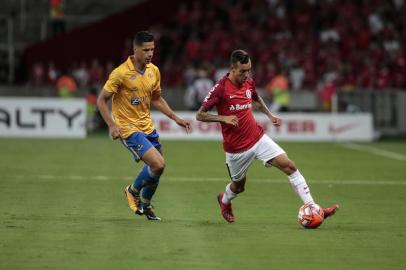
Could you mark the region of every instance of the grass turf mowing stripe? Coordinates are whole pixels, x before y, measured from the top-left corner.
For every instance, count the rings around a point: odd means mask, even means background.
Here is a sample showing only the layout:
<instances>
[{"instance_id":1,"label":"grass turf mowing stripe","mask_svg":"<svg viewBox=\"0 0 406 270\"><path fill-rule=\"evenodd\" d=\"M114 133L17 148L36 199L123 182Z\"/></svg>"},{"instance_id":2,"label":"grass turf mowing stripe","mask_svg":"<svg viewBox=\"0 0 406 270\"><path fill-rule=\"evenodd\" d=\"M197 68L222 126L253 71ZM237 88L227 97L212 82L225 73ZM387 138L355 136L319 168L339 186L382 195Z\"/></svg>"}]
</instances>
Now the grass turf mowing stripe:
<instances>
[{"instance_id":1,"label":"grass turf mowing stripe","mask_svg":"<svg viewBox=\"0 0 406 270\"><path fill-rule=\"evenodd\" d=\"M353 150L361 151L366 152L380 156L401 161L406 161L406 156L401 154L386 150L385 150L370 146L357 144L353 143L347 143L343 144L339 144L345 148Z\"/></svg>"},{"instance_id":2,"label":"grass turf mowing stripe","mask_svg":"<svg viewBox=\"0 0 406 270\"><path fill-rule=\"evenodd\" d=\"M309 183L314 184L353 185L393 185L406 186L406 180L401 180L397 181L379 180L313 180L309 180ZM88 180L93 181L113 181L118 179L129 180L133 180L133 177L113 176L105 176L101 175L95 176L67 175L66 176L60 175L31 175L28 177L32 178L45 180L60 179L70 180L75 181L75 180L80 181ZM163 176L162 178L169 181L178 182L226 182L229 180L227 178L205 177L185 177ZM283 184L288 183L288 179L269 179L251 178L247 180L251 182L256 182L276 184ZM15 175L11 176L5 176L5 178L20 179L27 179L28 175Z\"/></svg>"}]
</instances>

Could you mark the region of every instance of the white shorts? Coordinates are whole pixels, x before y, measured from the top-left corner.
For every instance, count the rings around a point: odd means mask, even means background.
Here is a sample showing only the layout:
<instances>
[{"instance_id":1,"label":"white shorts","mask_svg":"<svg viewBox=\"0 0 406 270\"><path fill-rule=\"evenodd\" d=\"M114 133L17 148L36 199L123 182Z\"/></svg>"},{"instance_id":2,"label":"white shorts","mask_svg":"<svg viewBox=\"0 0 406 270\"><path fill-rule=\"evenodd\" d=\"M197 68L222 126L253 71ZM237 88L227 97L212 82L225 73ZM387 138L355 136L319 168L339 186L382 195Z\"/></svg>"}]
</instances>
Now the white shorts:
<instances>
[{"instance_id":1,"label":"white shorts","mask_svg":"<svg viewBox=\"0 0 406 270\"><path fill-rule=\"evenodd\" d=\"M226 152L226 164L228 168L230 176L232 181L240 181L245 177L248 170L254 159L258 159L263 162L264 166L269 167L268 161L280 155L285 153L285 151L267 135L265 133L258 142L253 146L249 149L244 152L238 153L230 153Z\"/></svg>"}]
</instances>

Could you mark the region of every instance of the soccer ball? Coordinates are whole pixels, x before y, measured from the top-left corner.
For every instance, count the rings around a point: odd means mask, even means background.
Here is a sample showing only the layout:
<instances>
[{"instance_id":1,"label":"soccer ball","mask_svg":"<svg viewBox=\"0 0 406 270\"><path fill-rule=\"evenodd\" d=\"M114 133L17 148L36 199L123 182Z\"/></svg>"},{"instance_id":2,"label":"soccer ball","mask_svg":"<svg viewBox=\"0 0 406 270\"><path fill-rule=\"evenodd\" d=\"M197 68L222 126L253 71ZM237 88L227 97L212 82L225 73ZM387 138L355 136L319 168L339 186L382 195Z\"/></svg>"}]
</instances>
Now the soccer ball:
<instances>
[{"instance_id":1,"label":"soccer ball","mask_svg":"<svg viewBox=\"0 0 406 270\"><path fill-rule=\"evenodd\" d=\"M318 227L323 223L324 219L324 213L322 208L318 205L314 203L310 203L312 204L306 204L302 206L299 208L298 217L298 221L303 227L307 228L314 229Z\"/></svg>"}]
</instances>

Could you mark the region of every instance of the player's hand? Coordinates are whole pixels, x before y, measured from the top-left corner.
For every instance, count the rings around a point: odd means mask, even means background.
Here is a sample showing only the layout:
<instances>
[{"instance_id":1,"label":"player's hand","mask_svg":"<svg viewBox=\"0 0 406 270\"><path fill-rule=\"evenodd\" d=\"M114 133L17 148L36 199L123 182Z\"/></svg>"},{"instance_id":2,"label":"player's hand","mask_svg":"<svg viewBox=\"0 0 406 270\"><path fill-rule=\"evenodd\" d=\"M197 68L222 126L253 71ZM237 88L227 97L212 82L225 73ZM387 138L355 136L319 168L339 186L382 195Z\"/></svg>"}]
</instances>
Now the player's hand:
<instances>
[{"instance_id":1,"label":"player's hand","mask_svg":"<svg viewBox=\"0 0 406 270\"><path fill-rule=\"evenodd\" d=\"M116 125L114 125L110 127L109 128L111 136L113 139L114 140L119 139L117 138L122 138L122 132L121 128L120 128Z\"/></svg>"},{"instance_id":2,"label":"player's hand","mask_svg":"<svg viewBox=\"0 0 406 270\"><path fill-rule=\"evenodd\" d=\"M281 118L280 118L276 116L272 115L271 117L270 115L270 119L273 125L276 126L280 126L281 124Z\"/></svg>"},{"instance_id":3,"label":"player's hand","mask_svg":"<svg viewBox=\"0 0 406 270\"><path fill-rule=\"evenodd\" d=\"M191 125L190 122L185 120L181 118L176 118L175 121L178 125L184 128L185 128L186 132L186 133L190 133L191 129Z\"/></svg>"},{"instance_id":4,"label":"player's hand","mask_svg":"<svg viewBox=\"0 0 406 270\"><path fill-rule=\"evenodd\" d=\"M235 127L238 127L239 123L238 117L234 115L229 115L231 116L223 116L223 122L227 124L229 124Z\"/></svg>"}]
</instances>

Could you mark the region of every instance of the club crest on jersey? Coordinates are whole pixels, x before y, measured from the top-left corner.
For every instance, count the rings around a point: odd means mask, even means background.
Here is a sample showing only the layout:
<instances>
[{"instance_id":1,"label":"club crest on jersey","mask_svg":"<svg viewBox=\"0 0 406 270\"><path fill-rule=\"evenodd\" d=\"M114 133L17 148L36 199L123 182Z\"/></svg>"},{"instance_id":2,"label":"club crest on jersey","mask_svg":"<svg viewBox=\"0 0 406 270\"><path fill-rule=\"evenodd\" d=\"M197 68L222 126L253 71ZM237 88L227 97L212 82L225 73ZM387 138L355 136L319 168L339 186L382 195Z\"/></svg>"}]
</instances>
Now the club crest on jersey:
<instances>
[{"instance_id":1,"label":"club crest on jersey","mask_svg":"<svg viewBox=\"0 0 406 270\"><path fill-rule=\"evenodd\" d=\"M247 89L246 92L246 97L250 99L251 99L252 96L251 89Z\"/></svg>"},{"instance_id":2,"label":"club crest on jersey","mask_svg":"<svg viewBox=\"0 0 406 270\"><path fill-rule=\"evenodd\" d=\"M131 101L131 105L139 105L140 104L140 100L137 98L132 98Z\"/></svg>"}]
</instances>

